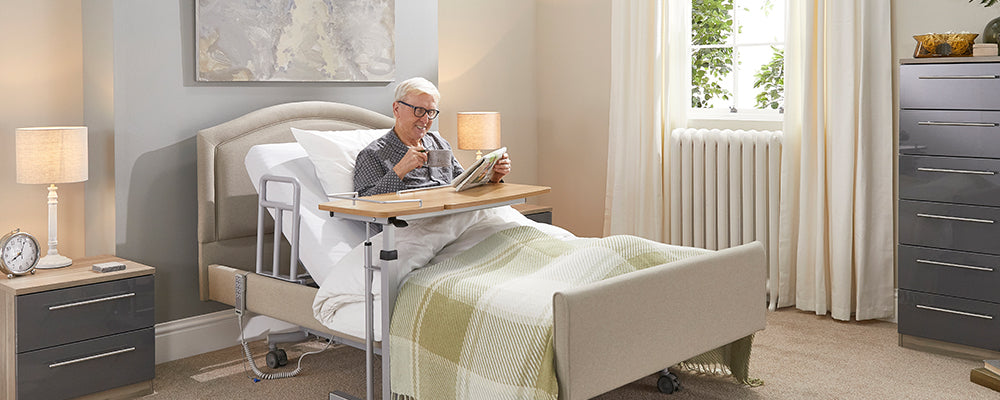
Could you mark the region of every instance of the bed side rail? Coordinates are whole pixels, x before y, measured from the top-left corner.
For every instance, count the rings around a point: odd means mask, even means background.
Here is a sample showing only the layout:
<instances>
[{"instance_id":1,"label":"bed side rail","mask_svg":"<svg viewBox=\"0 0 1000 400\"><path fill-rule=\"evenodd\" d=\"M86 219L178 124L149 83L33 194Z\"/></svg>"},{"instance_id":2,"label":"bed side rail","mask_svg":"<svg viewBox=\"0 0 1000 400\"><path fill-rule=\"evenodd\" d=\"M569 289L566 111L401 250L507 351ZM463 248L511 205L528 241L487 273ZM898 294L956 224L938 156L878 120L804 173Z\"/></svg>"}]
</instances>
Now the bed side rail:
<instances>
[{"instance_id":1,"label":"bed side rail","mask_svg":"<svg viewBox=\"0 0 1000 400\"><path fill-rule=\"evenodd\" d=\"M307 274L298 274L299 263L300 199L301 186L297 178L266 174L260 177L259 188L259 200L257 228L256 261L256 274L306 285L311 279ZM280 249L285 212L291 213L292 233L289 242L291 246L289 265L289 271L287 275L281 273L279 259L281 255ZM265 217L268 213L268 208L273 208L275 212L274 216L273 249L270 272L265 272L263 252L265 232ZM291 203L284 202L270 199L268 195L268 184L272 182L276 184L287 184L292 186L292 199Z\"/></svg>"}]
</instances>

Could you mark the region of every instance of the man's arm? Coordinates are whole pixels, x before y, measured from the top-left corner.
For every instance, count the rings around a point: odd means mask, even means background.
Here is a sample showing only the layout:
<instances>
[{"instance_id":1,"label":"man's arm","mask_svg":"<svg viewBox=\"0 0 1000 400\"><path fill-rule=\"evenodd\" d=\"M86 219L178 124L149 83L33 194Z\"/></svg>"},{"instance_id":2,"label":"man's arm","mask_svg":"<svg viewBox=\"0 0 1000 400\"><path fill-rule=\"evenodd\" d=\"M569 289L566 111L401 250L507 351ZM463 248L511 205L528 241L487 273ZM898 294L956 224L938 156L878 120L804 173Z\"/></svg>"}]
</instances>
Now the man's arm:
<instances>
[{"instance_id":1,"label":"man's arm","mask_svg":"<svg viewBox=\"0 0 1000 400\"><path fill-rule=\"evenodd\" d=\"M360 152L356 160L354 178L354 187L360 196L366 196L398 191L406 189L405 185L398 175L390 168L386 168L381 161L376 156L374 151L367 148Z\"/></svg>"}]
</instances>

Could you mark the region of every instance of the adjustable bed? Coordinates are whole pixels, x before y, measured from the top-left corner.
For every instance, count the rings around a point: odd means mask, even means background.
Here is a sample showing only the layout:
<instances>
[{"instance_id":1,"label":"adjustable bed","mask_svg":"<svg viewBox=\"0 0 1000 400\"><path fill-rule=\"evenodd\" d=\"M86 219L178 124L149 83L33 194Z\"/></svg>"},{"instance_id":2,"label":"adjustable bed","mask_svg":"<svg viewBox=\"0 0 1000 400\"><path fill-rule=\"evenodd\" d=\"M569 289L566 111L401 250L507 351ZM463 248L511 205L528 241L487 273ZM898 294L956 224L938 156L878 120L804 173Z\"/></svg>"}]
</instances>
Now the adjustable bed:
<instances>
[{"instance_id":1,"label":"adjustable bed","mask_svg":"<svg viewBox=\"0 0 1000 400\"><path fill-rule=\"evenodd\" d=\"M560 399L583 399L593 397L718 347L734 342L765 328L765 252L758 242L654 267L556 293L553 300L555 368ZM264 108L197 133L198 168L198 233L200 298L235 306L234 282L237 275L245 277L245 309L251 312L279 319L362 348L365 339L352 331L331 329L314 318L313 305L318 289L307 281L288 281L291 266L283 256L275 278L268 273L256 273L258 195L244 162L254 145L296 142L290 128L323 131L336 131L391 128L393 119L375 112L346 104L314 101L281 104ZM263 246L263 259L274 260L271 246ZM284 242L281 252L289 255L290 249ZM263 241L270 244L274 237L267 236ZM267 228L273 228L273 222L266 220Z\"/></svg>"}]
</instances>

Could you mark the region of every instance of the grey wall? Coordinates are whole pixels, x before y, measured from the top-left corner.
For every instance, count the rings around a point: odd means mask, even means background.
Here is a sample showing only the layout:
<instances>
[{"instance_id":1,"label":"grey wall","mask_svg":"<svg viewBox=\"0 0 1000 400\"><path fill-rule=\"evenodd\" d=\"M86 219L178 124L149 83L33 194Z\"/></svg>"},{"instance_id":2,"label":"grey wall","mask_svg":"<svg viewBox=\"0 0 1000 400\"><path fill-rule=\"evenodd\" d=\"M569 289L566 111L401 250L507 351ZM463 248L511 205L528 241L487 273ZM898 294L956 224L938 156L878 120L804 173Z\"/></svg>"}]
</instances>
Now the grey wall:
<instances>
[{"instance_id":1,"label":"grey wall","mask_svg":"<svg viewBox=\"0 0 1000 400\"><path fill-rule=\"evenodd\" d=\"M115 0L113 10L113 96L115 196L115 242L117 255L156 267L156 322L169 321L223 309L218 303L199 301L196 236L196 132L262 107L291 101L326 100L350 103L391 115L393 84L262 83L207 84L194 82L194 0ZM396 81L415 76L422 76L437 82L437 0L396 0Z\"/></svg>"}]
</instances>

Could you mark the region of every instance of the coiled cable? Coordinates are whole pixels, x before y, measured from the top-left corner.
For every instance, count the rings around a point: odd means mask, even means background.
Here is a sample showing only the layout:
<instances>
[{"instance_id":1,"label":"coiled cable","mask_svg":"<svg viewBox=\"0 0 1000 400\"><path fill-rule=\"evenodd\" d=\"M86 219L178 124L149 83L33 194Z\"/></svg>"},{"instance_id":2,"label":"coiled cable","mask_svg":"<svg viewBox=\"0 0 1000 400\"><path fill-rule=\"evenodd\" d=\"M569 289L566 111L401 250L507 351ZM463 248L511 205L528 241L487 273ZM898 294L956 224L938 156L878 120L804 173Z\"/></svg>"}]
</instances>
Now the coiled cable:
<instances>
[{"instance_id":1,"label":"coiled cable","mask_svg":"<svg viewBox=\"0 0 1000 400\"><path fill-rule=\"evenodd\" d=\"M302 368L301 364L304 357L308 355L321 353L329 348L333 341L328 339L326 344L322 349L305 353L300 356L297 363L296 369L292 371L275 373L265 373L259 370L253 359L248 345L245 339L242 318L242 313L237 313L240 327L240 337L241 343L245 356L244 368L246 376L252 379L255 383L261 380L269 380L285 378L294 376L301 372ZM257 378L250 377L246 369L246 363L249 363L251 369Z\"/></svg>"}]
</instances>

